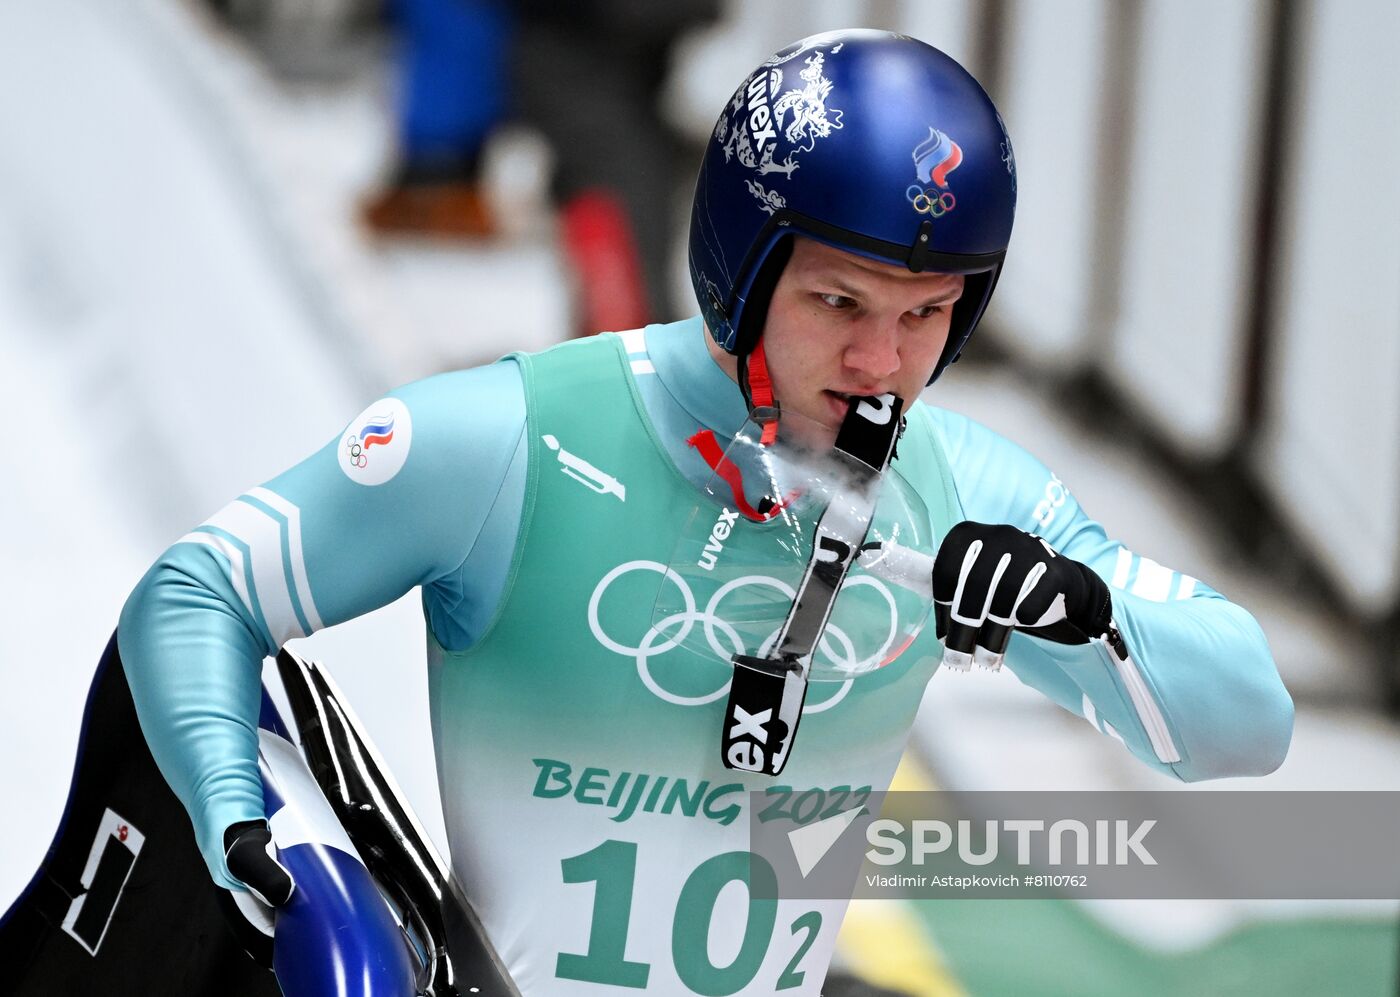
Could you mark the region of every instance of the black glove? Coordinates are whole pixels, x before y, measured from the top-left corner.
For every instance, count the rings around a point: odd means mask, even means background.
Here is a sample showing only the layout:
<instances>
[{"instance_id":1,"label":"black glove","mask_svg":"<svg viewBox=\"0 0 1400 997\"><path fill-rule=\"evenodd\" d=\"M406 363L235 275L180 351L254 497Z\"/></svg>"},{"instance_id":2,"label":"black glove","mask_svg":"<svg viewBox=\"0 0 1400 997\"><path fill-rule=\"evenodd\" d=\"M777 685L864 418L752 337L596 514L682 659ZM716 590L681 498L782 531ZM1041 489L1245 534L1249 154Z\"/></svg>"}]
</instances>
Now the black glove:
<instances>
[{"instance_id":1,"label":"black glove","mask_svg":"<svg viewBox=\"0 0 1400 997\"><path fill-rule=\"evenodd\" d=\"M1096 637L1117 638L1111 631L1112 602L1107 585L1088 566L1058 554L1041 538L1008 525L991 525L965 521L952 527L940 546L933 568L933 589L937 634L945 643L944 665L967 671L974 662L990 669L998 669L1013 629L1059 643L1084 644Z\"/></svg>"},{"instance_id":2,"label":"black glove","mask_svg":"<svg viewBox=\"0 0 1400 997\"><path fill-rule=\"evenodd\" d=\"M267 820L252 820L231 824L224 832L225 861L231 875L240 881L260 900L269 906L280 907L288 902L295 888L294 880L288 871L276 858Z\"/></svg>"}]
</instances>

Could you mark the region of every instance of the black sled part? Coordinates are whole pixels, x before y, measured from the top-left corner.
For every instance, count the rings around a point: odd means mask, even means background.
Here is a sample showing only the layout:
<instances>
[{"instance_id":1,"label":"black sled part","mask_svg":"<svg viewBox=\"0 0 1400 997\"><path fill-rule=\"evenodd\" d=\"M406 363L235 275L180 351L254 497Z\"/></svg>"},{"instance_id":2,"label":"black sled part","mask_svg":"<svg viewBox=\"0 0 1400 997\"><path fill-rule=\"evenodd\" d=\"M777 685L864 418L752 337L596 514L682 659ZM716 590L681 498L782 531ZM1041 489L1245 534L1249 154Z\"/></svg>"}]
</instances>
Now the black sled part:
<instances>
[{"instance_id":1,"label":"black sled part","mask_svg":"<svg viewBox=\"0 0 1400 997\"><path fill-rule=\"evenodd\" d=\"M184 809L159 772L140 729L114 634L104 651L87 698L69 795L60 824L44 859L25 890L0 919L0 992L17 997L128 997L207 995L214 997L282 997L274 975L250 956L223 912L229 894L211 881ZM135 852L121 833L121 824L145 837ZM81 883L92 855L98 856L90 886ZM12 800L9 819L19 819L22 806ZM107 811L120 818L116 834Z\"/></svg>"}]
</instances>

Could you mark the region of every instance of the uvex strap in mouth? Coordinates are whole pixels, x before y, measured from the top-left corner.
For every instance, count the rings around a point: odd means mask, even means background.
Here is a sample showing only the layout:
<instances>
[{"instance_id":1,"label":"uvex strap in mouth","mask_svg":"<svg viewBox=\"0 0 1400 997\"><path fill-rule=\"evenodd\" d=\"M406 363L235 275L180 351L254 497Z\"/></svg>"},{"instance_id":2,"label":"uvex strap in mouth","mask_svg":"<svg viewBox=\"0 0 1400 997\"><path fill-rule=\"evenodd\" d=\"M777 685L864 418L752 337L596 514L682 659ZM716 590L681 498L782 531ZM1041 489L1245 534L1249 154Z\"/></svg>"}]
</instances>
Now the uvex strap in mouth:
<instances>
[{"instance_id":1,"label":"uvex strap in mouth","mask_svg":"<svg viewBox=\"0 0 1400 997\"><path fill-rule=\"evenodd\" d=\"M767 656L735 655L733 677L722 729L722 758L726 767L778 776L790 755L804 704L811 657L825 630L842 585L863 544L874 516L878 480L891 461L902 420L902 399L890 394L872 398L852 397L833 449L846 460L855 484L850 499L829 503L816 526L811 556L785 620Z\"/></svg>"}]
</instances>

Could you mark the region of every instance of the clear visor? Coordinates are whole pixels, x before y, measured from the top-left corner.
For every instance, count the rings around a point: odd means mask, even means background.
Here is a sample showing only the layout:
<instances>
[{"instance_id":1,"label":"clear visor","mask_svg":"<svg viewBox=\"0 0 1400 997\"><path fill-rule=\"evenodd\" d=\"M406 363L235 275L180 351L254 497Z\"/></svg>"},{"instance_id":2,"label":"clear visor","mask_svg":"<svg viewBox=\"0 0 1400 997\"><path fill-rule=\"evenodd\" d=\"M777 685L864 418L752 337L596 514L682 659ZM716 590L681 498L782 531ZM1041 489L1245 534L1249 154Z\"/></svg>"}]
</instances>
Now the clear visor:
<instances>
[{"instance_id":1,"label":"clear visor","mask_svg":"<svg viewBox=\"0 0 1400 997\"><path fill-rule=\"evenodd\" d=\"M793 441L829 439L832 433L817 426L796 426L801 417L784 413L778 442L761 446L762 428L751 420L734 436L682 531L655 598L651 632L673 653L665 656L676 680L688 674L701 684L732 666L734 655L768 656L778 644L811 561L818 522L859 554L844 578L821 636L809 659L809 681L845 681L890 664L911 644L930 616L932 549L925 504L895 471L872 478L839 450L809 448Z\"/></svg>"}]
</instances>

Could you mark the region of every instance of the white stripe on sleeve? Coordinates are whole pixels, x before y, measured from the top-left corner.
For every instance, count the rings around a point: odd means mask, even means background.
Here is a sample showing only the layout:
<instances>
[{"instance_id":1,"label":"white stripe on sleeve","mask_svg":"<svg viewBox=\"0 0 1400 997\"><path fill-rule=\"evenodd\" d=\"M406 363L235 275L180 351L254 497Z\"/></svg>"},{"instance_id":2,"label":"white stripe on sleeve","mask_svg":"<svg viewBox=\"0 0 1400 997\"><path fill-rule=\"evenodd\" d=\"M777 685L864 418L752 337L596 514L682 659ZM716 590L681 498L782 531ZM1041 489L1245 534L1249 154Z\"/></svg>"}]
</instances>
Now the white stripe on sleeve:
<instances>
[{"instance_id":1,"label":"white stripe on sleeve","mask_svg":"<svg viewBox=\"0 0 1400 997\"><path fill-rule=\"evenodd\" d=\"M258 602L274 645L279 647L291 638L305 636L296 615L288 586L282 553L280 524L264 511L246 502L236 499L210 517L205 525L220 529L241 540L248 548L251 558L251 572Z\"/></svg>"},{"instance_id":2,"label":"white stripe on sleeve","mask_svg":"<svg viewBox=\"0 0 1400 997\"><path fill-rule=\"evenodd\" d=\"M1167 601L1175 572L1150 558L1140 556L1135 580L1131 590L1132 594L1156 602L1163 602Z\"/></svg>"},{"instance_id":3,"label":"white stripe on sleeve","mask_svg":"<svg viewBox=\"0 0 1400 997\"><path fill-rule=\"evenodd\" d=\"M1088 695L1084 694L1082 698L1082 712L1085 719L1093 726L1099 730L1099 725L1096 710Z\"/></svg>"},{"instance_id":4,"label":"white stripe on sleeve","mask_svg":"<svg viewBox=\"0 0 1400 997\"><path fill-rule=\"evenodd\" d=\"M1128 576L1130 572L1133 558L1133 553L1121 545L1118 550L1116 562L1111 582L1111 586L1122 590L1126 588Z\"/></svg>"},{"instance_id":5,"label":"white stripe on sleeve","mask_svg":"<svg viewBox=\"0 0 1400 997\"><path fill-rule=\"evenodd\" d=\"M303 553L299 507L277 494L263 487L251 489L248 494L260 500L286 517L292 573L301 607L312 632L322 629L324 625L315 606L310 587Z\"/></svg>"}]
</instances>

